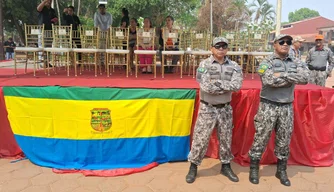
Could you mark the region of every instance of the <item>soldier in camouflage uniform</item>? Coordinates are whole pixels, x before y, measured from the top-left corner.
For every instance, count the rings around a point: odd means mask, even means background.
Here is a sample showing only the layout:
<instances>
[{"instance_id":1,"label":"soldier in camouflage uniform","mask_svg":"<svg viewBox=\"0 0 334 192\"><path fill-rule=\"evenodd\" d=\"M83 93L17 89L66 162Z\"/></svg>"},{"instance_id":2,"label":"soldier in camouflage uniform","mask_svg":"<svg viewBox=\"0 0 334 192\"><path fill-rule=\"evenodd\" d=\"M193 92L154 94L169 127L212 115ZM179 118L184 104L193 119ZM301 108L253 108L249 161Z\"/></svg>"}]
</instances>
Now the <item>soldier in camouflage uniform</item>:
<instances>
[{"instance_id":1,"label":"soldier in camouflage uniform","mask_svg":"<svg viewBox=\"0 0 334 192\"><path fill-rule=\"evenodd\" d=\"M306 61L310 70L310 74L309 83L319 85L325 87L327 77L331 77L332 70L334 66L333 53L331 50L323 45L323 35L317 35L316 38L315 43L316 41L316 46L311 49L310 50L307 56ZM327 68L327 64L328 62L328 66Z\"/></svg>"},{"instance_id":2,"label":"soldier in camouflage uniform","mask_svg":"<svg viewBox=\"0 0 334 192\"><path fill-rule=\"evenodd\" d=\"M232 170L229 162L234 158L231 149L231 144L233 124L232 109L230 104L232 92L237 91L241 88L243 77L242 70L238 64L228 59L226 56L228 49L228 40L222 37L216 37L213 41L211 50L213 55L201 62L197 70L196 78L200 85L200 104L199 111L194 131L191 151L188 157L188 161L191 163L189 171L186 177L186 182L191 183L195 181L197 173L197 168L201 163L206 153L210 137L214 128L217 127L218 131L219 149L220 159L222 163L221 174L227 177L234 182L238 182L239 180Z\"/></svg>"},{"instance_id":3,"label":"soldier in camouflage uniform","mask_svg":"<svg viewBox=\"0 0 334 192\"><path fill-rule=\"evenodd\" d=\"M278 159L276 176L284 186L290 186L290 182L286 173L287 163L290 151L289 146L293 129L293 111L294 89L296 84L307 84L309 75L309 71L306 64L297 59L295 61L289 54L289 47L292 43L292 37L288 35L282 34L276 37L274 41L274 46L275 52L262 61L257 71L261 78L262 84L262 88L260 96L260 103L259 108L254 120L256 132L252 146L249 152L250 160L251 158L249 179L252 184L259 184L259 163L263 153L267 145L273 129L275 128L276 135L275 142L275 148L274 153Z\"/></svg>"}]
</instances>

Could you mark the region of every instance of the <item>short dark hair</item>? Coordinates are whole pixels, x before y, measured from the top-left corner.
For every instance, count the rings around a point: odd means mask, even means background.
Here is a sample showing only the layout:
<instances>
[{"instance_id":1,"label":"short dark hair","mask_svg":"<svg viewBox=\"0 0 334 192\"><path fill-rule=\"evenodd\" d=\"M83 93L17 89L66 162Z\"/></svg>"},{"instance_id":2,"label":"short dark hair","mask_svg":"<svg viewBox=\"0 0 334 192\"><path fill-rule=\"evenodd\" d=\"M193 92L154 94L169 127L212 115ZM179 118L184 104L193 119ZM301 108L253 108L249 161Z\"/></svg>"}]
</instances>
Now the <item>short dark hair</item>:
<instances>
[{"instance_id":1,"label":"short dark hair","mask_svg":"<svg viewBox=\"0 0 334 192\"><path fill-rule=\"evenodd\" d=\"M168 15L166 18L166 19L169 18L173 21L174 21L174 18L172 16Z\"/></svg>"},{"instance_id":2,"label":"short dark hair","mask_svg":"<svg viewBox=\"0 0 334 192\"><path fill-rule=\"evenodd\" d=\"M68 8L70 8L74 11L75 10L74 6L68 6Z\"/></svg>"},{"instance_id":3,"label":"short dark hair","mask_svg":"<svg viewBox=\"0 0 334 192\"><path fill-rule=\"evenodd\" d=\"M105 4L99 4L98 8L105 8Z\"/></svg>"}]
</instances>

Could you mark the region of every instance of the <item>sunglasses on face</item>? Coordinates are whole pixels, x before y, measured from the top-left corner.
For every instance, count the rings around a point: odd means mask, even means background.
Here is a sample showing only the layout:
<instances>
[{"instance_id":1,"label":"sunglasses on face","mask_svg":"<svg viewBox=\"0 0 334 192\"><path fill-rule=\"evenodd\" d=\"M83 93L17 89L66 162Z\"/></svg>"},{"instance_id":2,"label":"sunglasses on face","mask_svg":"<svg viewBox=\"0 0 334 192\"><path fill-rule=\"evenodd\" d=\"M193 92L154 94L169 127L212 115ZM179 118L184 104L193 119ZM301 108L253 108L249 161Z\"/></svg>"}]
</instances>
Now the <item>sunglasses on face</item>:
<instances>
[{"instance_id":1,"label":"sunglasses on face","mask_svg":"<svg viewBox=\"0 0 334 192\"><path fill-rule=\"evenodd\" d=\"M292 46L292 41L291 40L285 41L286 40L282 40L278 41L279 45L281 45L281 46L285 44L285 43L290 46L291 44Z\"/></svg>"},{"instance_id":2,"label":"sunglasses on face","mask_svg":"<svg viewBox=\"0 0 334 192\"><path fill-rule=\"evenodd\" d=\"M227 49L228 47L228 45L226 44L218 44L214 45L214 48L217 49L224 48L222 49Z\"/></svg>"}]
</instances>

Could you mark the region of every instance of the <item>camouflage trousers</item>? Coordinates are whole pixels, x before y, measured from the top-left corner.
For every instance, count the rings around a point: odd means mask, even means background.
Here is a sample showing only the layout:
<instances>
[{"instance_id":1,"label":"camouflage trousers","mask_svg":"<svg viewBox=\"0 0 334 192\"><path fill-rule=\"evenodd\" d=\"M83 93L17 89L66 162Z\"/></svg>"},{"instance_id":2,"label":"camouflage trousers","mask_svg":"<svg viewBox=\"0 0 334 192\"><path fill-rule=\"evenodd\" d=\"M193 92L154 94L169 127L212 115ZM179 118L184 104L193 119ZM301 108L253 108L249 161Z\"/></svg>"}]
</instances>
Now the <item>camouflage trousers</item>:
<instances>
[{"instance_id":1,"label":"camouflage trousers","mask_svg":"<svg viewBox=\"0 0 334 192\"><path fill-rule=\"evenodd\" d=\"M200 165L205 155L207 150L210 137L214 128L217 127L217 135L219 142L219 151L220 159L223 164L227 164L234 158L231 149L232 134L233 124L232 107L229 105L219 108L208 105L201 103L196 123L194 130L191 150L188 156L188 161L189 161L197 165Z\"/></svg>"},{"instance_id":2,"label":"camouflage trousers","mask_svg":"<svg viewBox=\"0 0 334 192\"><path fill-rule=\"evenodd\" d=\"M265 149L271 136L272 131L275 127L276 136L275 141L275 147L274 152L277 158L281 160L287 160L289 156L290 151L289 146L293 129L293 116L294 116L292 104L278 105L261 101L259 108L254 120L255 124L255 128L256 132L252 146L249 152L250 159L260 160Z\"/></svg>"},{"instance_id":3,"label":"camouflage trousers","mask_svg":"<svg viewBox=\"0 0 334 192\"><path fill-rule=\"evenodd\" d=\"M309 82L310 84L314 84L325 87L327 76L328 78L328 75L326 71L320 71L312 70L310 71Z\"/></svg>"}]
</instances>

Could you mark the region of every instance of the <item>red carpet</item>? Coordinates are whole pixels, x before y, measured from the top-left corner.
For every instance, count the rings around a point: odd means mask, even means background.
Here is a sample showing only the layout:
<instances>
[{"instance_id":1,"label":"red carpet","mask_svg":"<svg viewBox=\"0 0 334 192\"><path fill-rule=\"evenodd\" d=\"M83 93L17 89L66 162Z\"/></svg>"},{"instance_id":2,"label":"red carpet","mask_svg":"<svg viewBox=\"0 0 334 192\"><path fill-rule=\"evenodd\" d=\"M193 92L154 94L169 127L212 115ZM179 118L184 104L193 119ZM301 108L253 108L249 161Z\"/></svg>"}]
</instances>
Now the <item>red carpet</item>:
<instances>
[{"instance_id":1,"label":"red carpet","mask_svg":"<svg viewBox=\"0 0 334 192\"><path fill-rule=\"evenodd\" d=\"M294 131L291 143L291 152L289 164L296 164L314 166L329 166L333 165L334 123L333 113L334 109L334 89L324 88L314 85L307 85L305 86L297 86L295 91L294 112L295 110ZM24 70L19 70L20 75L13 77L13 69L0 69L0 87L7 86L52 86L56 85L63 86L113 87L160 88L183 88L198 89L198 84L192 76L184 75L182 80L178 74L166 74L164 79L158 74L156 79L153 78L153 74L139 74L138 79L133 75L126 78L124 73L117 72L107 79L105 72L103 76L94 77L93 71L78 77L71 76L67 77L64 70L57 75L46 76L42 70L38 72L37 77L34 78L30 70L28 74L23 74ZM249 161L247 153L252 143L255 131L253 120L259 104L259 96L261 85L258 76L252 81L250 73L245 79L243 83L242 90L233 94L232 105L234 112L234 124L232 149L236 162L242 165L247 165ZM21 153L13 137L8 120L3 95L0 89L0 152L0 156L15 156ZM263 157L262 164L268 164L275 163L276 159L274 155L274 134ZM216 137L216 132L214 132L207 154L209 157L218 158L218 145ZM198 104L198 99L194 115L194 124L196 119Z\"/></svg>"}]
</instances>

